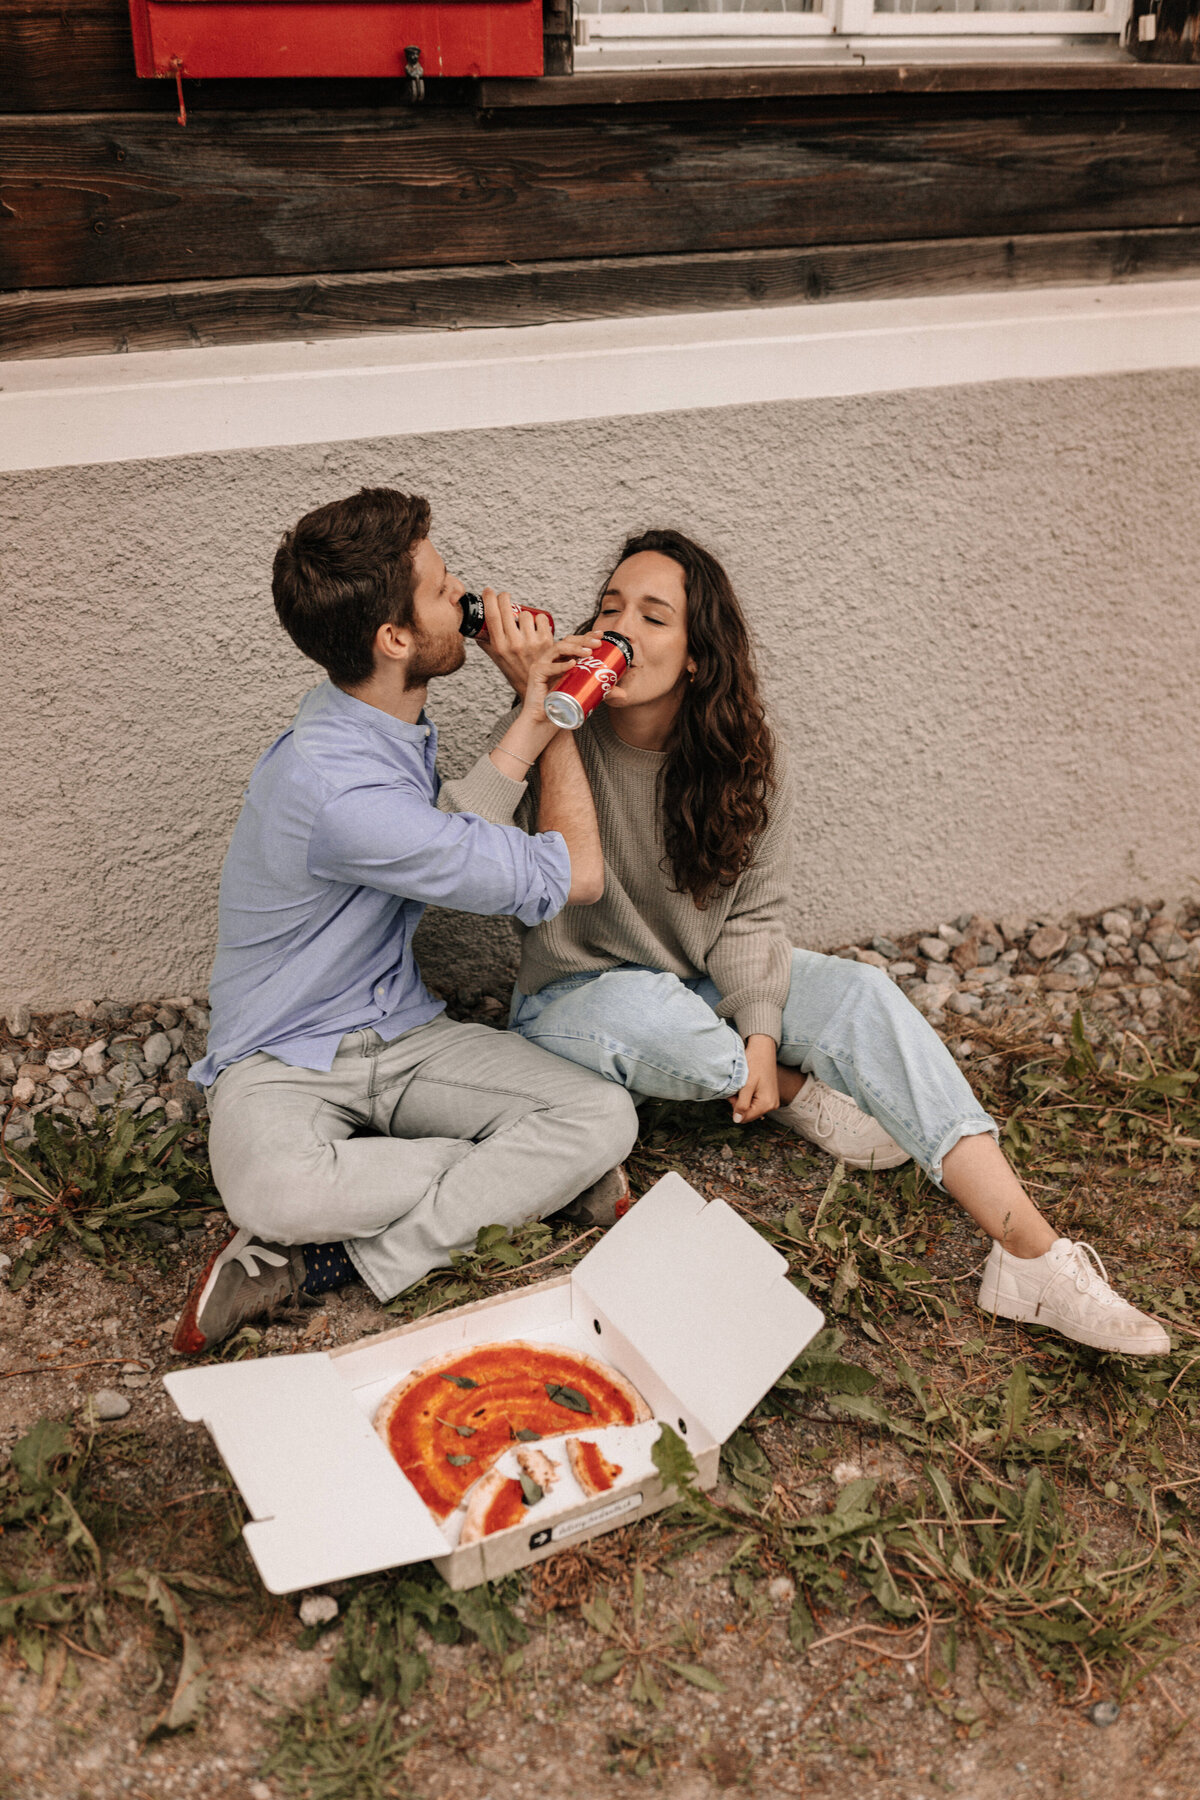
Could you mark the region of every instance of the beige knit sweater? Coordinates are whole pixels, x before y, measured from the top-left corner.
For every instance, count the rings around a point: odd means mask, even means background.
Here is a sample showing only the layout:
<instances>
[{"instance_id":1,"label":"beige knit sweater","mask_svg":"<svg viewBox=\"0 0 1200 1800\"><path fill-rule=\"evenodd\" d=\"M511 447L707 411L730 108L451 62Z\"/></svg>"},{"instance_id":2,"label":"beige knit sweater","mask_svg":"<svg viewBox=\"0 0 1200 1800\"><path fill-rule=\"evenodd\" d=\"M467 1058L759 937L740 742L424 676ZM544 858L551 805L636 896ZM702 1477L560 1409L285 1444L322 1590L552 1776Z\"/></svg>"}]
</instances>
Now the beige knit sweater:
<instances>
[{"instance_id":1,"label":"beige knit sweater","mask_svg":"<svg viewBox=\"0 0 1200 1800\"><path fill-rule=\"evenodd\" d=\"M604 896L592 906L566 906L553 920L532 930L523 929L518 985L528 995L568 975L635 964L687 978L708 976L723 995L718 1014L731 1019L742 1038L762 1033L779 1041L791 967L791 946L781 919L789 881L792 785L784 766L778 767L779 785L769 799L769 820L751 865L733 886L719 889L704 910L688 894L675 892L663 866L664 848L657 785L666 754L627 746L617 735L602 705L575 735L595 801L606 872ZM470 811L496 822L536 829L537 793L536 767L527 782L510 781L485 755L461 781L443 783L437 804L445 811ZM496 743L513 720L511 711L497 724L491 740Z\"/></svg>"}]
</instances>

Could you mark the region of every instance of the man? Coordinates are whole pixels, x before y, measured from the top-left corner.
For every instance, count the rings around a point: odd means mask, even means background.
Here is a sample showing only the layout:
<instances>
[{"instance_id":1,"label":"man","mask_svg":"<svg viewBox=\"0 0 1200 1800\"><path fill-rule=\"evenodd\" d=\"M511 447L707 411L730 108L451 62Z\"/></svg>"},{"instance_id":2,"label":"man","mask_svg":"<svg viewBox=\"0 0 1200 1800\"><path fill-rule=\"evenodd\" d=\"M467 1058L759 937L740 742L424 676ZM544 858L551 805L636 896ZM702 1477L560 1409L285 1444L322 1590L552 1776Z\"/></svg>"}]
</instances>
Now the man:
<instances>
[{"instance_id":1,"label":"man","mask_svg":"<svg viewBox=\"0 0 1200 1800\"><path fill-rule=\"evenodd\" d=\"M614 1169L636 1138L636 1112L625 1090L507 1033L448 1021L413 961L412 938L426 902L540 924L568 904L594 903L605 879L591 792L569 733L555 731L541 708L546 691L590 640L553 641L549 626L484 590L490 654L503 672L529 675L524 701L498 745L454 789L454 812L437 808L436 731L423 715L429 681L450 675L464 663L459 583L430 542L428 502L387 489L367 489L304 516L276 553L273 587L277 615L297 646L328 673L254 769L223 868L207 1055L190 1073L208 1089L212 1172L237 1232L210 1261L188 1299L173 1340L177 1352L200 1355L248 1320L359 1278L384 1302L473 1243L479 1226L549 1216L594 1184L610 1206L622 1183ZM541 799L536 836L509 824L530 763L539 759Z\"/></svg>"}]
</instances>

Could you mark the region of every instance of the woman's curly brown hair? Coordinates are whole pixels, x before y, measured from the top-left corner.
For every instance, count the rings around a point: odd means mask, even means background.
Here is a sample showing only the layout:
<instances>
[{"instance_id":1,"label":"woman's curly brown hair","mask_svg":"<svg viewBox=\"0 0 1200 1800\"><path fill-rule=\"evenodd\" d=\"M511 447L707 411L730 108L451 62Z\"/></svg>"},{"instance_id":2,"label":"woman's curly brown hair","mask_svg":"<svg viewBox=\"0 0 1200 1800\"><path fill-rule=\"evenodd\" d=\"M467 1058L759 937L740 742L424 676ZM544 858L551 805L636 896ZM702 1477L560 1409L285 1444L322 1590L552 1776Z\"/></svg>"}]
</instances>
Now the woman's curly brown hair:
<instances>
[{"instance_id":1,"label":"woman's curly brown hair","mask_svg":"<svg viewBox=\"0 0 1200 1800\"><path fill-rule=\"evenodd\" d=\"M666 852L665 859L677 891L690 893L698 908L705 909L718 888L732 886L751 863L755 847L769 820L768 799L774 788L774 742L763 712L748 631L732 582L717 559L685 535L672 530L650 530L626 540L615 566L641 552L655 552L673 559L683 570L687 601L688 649L697 667L684 695L660 777L659 794Z\"/></svg>"}]
</instances>

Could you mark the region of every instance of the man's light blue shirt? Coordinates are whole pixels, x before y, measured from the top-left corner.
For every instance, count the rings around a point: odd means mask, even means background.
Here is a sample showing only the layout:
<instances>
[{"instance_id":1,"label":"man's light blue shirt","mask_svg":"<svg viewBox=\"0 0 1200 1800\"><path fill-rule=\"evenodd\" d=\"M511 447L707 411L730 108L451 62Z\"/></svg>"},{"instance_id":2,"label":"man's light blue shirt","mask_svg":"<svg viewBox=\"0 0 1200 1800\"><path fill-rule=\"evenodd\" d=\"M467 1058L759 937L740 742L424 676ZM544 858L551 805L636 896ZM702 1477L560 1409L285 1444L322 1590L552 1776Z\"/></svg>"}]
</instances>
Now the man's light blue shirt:
<instances>
[{"instance_id":1,"label":"man's light blue shirt","mask_svg":"<svg viewBox=\"0 0 1200 1800\"><path fill-rule=\"evenodd\" d=\"M294 1066L328 1071L343 1034L370 1026L387 1042L435 1017L444 1007L424 986L412 954L412 938L427 903L484 915L512 915L531 927L551 918L566 904L571 865L565 842L556 831L531 836L472 814L437 811L436 729L399 720L325 682L306 696L292 725L273 743L254 768L225 861L220 884L218 945L210 989L211 1021L206 1057L189 1070L192 1080L209 1087L226 1066L260 1050Z\"/></svg>"}]
</instances>

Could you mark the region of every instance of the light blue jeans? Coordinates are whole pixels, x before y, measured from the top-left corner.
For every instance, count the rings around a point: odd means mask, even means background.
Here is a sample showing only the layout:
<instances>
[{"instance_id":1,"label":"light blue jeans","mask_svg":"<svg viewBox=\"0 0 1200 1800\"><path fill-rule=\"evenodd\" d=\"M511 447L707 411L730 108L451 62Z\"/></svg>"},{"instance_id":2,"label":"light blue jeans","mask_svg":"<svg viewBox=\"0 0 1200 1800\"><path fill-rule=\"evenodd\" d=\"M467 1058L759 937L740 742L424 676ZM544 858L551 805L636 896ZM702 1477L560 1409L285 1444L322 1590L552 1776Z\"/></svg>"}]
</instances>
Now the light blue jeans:
<instances>
[{"instance_id":1,"label":"light blue jeans","mask_svg":"<svg viewBox=\"0 0 1200 1800\"><path fill-rule=\"evenodd\" d=\"M778 1062L813 1074L869 1112L940 1186L942 1160L963 1136L998 1132L994 1120L982 1109L956 1063L931 1026L880 968L797 948L784 1012ZM597 1072L643 1098L701 1101L730 1097L742 1087L748 1071L743 1044L735 1029L715 1013L721 994L708 978L684 981L671 974L632 966L567 977L530 996L514 990L509 1027L543 1048Z\"/></svg>"}]
</instances>

